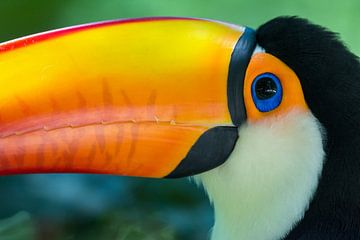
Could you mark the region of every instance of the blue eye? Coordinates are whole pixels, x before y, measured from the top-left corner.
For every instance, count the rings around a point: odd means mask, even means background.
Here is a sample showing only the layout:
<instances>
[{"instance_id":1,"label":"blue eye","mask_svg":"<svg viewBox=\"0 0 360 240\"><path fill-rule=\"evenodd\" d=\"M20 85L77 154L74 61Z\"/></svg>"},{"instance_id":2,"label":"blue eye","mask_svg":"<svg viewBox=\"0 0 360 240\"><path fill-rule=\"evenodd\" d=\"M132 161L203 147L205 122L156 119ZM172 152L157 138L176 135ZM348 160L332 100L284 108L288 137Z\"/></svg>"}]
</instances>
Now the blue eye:
<instances>
[{"instance_id":1,"label":"blue eye","mask_svg":"<svg viewBox=\"0 0 360 240\"><path fill-rule=\"evenodd\" d=\"M252 95L253 100L257 109L261 112L268 112L273 110L279 106L282 100L282 87L280 81L276 75L269 73L263 73L255 78L253 82L251 87Z\"/></svg>"}]
</instances>

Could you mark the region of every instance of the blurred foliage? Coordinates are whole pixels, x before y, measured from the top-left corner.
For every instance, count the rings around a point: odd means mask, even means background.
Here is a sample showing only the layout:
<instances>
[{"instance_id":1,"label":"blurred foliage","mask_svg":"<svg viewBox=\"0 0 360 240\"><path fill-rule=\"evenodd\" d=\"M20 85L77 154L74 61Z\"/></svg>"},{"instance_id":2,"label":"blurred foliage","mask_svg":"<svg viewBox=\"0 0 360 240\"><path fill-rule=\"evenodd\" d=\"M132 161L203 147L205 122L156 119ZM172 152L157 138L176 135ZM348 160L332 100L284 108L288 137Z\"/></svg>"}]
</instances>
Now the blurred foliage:
<instances>
[{"instance_id":1,"label":"blurred foliage","mask_svg":"<svg viewBox=\"0 0 360 240\"><path fill-rule=\"evenodd\" d=\"M186 16L210 18L256 27L268 20L279 15L296 15L307 18L340 33L342 37L356 53L360 54L360 33L357 26L360 19L360 0L345 0L341 1L329 0L296 0L292 1L286 0L180 0L76 0L64 0L60 1L52 0L0 0L0 39L8 39L54 28L89 22L110 19L132 17L155 16Z\"/></svg>"},{"instance_id":2,"label":"blurred foliage","mask_svg":"<svg viewBox=\"0 0 360 240\"><path fill-rule=\"evenodd\" d=\"M0 232L0 240L43 239L71 239L160 240L186 239L195 240L207 239L212 221L212 211L204 193L186 180L158 180L138 179L110 176L82 175L35 175L29 176L0 177L0 184ZM71 25L117 18L152 16L189 16L216 19L256 27L268 20L279 15L296 15L307 18L316 23L323 25L340 34L342 38L353 51L359 55L360 51L360 32L357 26L360 21L360 1L356 0L337 1L333 0L293 0L180 0L47 0L0 0L0 41L3 41L38 32Z\"/></svg>"},{"instance_id":3,"label":"blurred foliage","mask_svg":"<svg viewBox=\"0 0 360 240\"><path fill-rule=\"evenodd\" d=\"M84 239L88 240L107 239L141 240L164 239L174 240L187 239L205 239L212 222L211 209L203 193L198 187L186 180L163 180L134 178L102 175L58 174L45 175L36 174L31 175L0 177L0 218L8 218L0 223L0 228L8 225L9 217L20 211L26 211L32 216L33 230L36 234L36 239L49 239L53 240L72 239ZM21 231L21 225L17 225Z\"/></svg>"},{"instance_id":4,"label":"blurred foliage","mask_svg":"<svg viewBox=\"0 0 360 240\"><path fill-rule=\"evenodd\" d=\"M29 214L25 212L20 212L15 215L7 219L4 219L0 221L0 239L3 240L34 240L35 238L35 233L33 223Z\"/></svg>"}]
</instances>

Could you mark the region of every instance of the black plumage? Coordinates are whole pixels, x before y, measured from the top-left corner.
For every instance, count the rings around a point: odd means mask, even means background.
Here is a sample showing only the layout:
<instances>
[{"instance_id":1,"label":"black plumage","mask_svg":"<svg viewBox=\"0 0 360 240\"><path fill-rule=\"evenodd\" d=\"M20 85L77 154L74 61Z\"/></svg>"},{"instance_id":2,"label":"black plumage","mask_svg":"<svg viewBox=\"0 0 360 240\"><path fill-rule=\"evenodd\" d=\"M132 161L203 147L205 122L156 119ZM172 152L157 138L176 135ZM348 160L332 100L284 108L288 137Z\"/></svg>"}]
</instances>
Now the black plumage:
<instances>
[{"instance_id":1,"label":"black plumage","mask_svg":"<svg viewBox=\"0 0 360 240\"><path fill-rule=\"evenodd\" d=\"M296 17L280 17L272 20L259 27L257 31L257 41L267 52L277 57L293 69L300 79L306 101L312 112L322 124L326 138L324 145L326 156L325 163L316 193L304 217L284 239L288 240L300 239L299 240L317 239L336 240L360 239L360 65L358 57L349 51L347 47L339 40L338 35L320 26L315 25L304 19Z\"/></svg>"}]
</instances>

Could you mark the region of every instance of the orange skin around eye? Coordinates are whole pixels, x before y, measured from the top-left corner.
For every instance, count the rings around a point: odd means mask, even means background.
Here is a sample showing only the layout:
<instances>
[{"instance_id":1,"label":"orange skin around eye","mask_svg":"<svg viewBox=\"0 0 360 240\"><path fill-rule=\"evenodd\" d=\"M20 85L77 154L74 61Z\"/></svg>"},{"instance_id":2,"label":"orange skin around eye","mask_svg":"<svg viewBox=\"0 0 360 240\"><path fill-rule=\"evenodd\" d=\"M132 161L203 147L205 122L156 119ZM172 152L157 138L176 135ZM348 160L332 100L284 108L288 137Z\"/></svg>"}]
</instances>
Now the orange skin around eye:
<instances>
[{"instance_id":1,"label":"orange skin around eye","mask_svg":"<svg viewBox=\"0 0 360 240\"><path fill-rule=\"evenodd\" d=\"M244 83L244 98L248 121L253 122L257 121L269 116L275 116L287 112L292 109L297 109L301 111L308 111L308 107L305 101L300 81L294 71L290 69L287 65L272 55L267 53L257 53L252 57L247 70ZM251 92L251 87L254 80L257 76L264 73L271 73L277 76L280 80L283 90L282 100L279 106L273 110L268 112L260 112L256 107L253 100Z\"/></svg>"}]
</instances>

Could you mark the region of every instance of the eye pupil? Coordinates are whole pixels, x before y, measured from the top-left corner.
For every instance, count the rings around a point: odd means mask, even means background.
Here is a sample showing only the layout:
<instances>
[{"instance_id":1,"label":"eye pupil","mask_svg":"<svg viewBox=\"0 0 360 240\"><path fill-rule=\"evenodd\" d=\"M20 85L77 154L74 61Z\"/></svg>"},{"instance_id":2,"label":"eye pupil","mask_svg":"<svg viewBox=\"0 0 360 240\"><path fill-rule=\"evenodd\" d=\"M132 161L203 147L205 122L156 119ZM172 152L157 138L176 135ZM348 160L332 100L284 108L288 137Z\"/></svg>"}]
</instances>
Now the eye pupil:
<instances>
[{"instance_id":1,"label":"eye pupil","mask_svg":"<svg viewBox=\"0 0 360 240\"><path fill-rule=\"evenodd\" d=\"M263 100L268 99L274 96L277 92L277 86L273 79L269 77L263 77L257 80L255 87L256 96L259 98L257 99Z\"/></svg>"},{"instance_id":2,"label":"eye pupil","mask_svg":"<svg viewBox=\"0 0 360 240\"><path fill-rule=\"evenodd\" d=\"M283 91L280 79L274 74L267 72L269 73L264 73L257 76L253 81L251 88L251 92L254 103L257 109L261 112L267 112L271 111L275 109L281 104Z\"/></svg>"}]
</instances>

